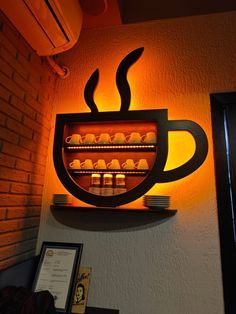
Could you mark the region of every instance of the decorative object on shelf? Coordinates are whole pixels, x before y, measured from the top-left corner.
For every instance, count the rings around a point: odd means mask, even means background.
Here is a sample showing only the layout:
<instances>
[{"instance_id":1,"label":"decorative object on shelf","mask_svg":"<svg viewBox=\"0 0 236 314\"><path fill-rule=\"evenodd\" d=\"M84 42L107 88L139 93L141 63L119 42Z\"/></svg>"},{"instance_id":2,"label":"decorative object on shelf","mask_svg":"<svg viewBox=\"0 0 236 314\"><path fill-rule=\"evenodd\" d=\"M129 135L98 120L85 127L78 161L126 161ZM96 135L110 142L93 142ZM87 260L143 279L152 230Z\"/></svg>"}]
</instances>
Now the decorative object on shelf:
<instances>
[{"instance_id":1,"label":"decorative object on shelf","mask_svg":"<svg viewBox=\"0 0 236 314\"><path fill-rule=\"evenodd\" d=\"M108 133L102 133L96 136L95 134L86 134L83 136L80 134L73 134L65 138L65 144L68 144L68 146L73 145L92 145L92 147L97 144L97 145L112 144L116 145L119 144L129 144L128 147L132 146L132 144L156 144L157 138L155 132L148 132L144 134L140 134L139 132L131 132L130 134L126 135L122 132L118 132L113 135L109 136L111 135Z\"/></svg>"},{"instance_id":2,"label":"decorative object on shelf","mask_svg":"<svg viewBox=\"0 0 236 314\"><path fill-rule=\"evenodd\" d=\"M107 166L109 169L117 169L115 170L120 169L121 169L120 163L118 159L112 159L111 162L108 163Z\"/></svg>"},{"instance_id":3,"label":"decorative object on shelf","mask_svg":"<svg viewBox=\"0 0 236 314\"><path fill-rule=\"evenodd\" d=\"M79 134L73 134L69 136L65 139L65 142L68 144L74 145L72 144L81 144L82 142L82 136Z\"/></svg>"},{"instance_id":4,"label":"decorative object on shelf","mask_svg":"<svg viewBox=\"0 0 236 314\"><path fill-rule=\"evenodd\" d=\"M69 162L69 167L72 169L81 169L81 161L78 159L74 159L70 164Z\"/></svg>"},{"instance_id":5,"label":"decorative object on shelf","mask_svg":"<svg viewBox=\"0 0 236 314\"><path fill-rule=\"evenodd\" d=\"M115 133L112 137L112 144L125 144L126 142L126 138L125 134L121 132L119 132Z\"/></svg>"},{"instance_id":6,"label":"decorative object on shelf","mask_svg":"<svg viewBox=\"0 0 236 314\"><path fill-rule=\"evenodd\" d=\"M170 204L170 196L151 195L144 195L143 200L143 205L148 208L154 210L163 210L169 208Z\"/></svg>"},{"instance_id":7,"label":"decorative object on shelf","mask_svg":"<svg viewBox=\"0 0 236 314\"><path fill-rule=\"evenodd\" d=\"M107 165L104 159L98 159L97 162L94 163L94 168L97 169L104 169L102 170L107 169Z\"/></svg>"},{"instance_id":8,"label":"decorative object on shelf","mask_svg":"<svg viewBox=\"0 0 236 314\"><path fill-rule=\"evenodd\" d=\"M83 248L83 244L79 243L69 243L47 242L43 242L41 250L39 262L34 281L32 290L36 292L39 291L47 290L53 295L55 302L55 306L57 313L69 313L71 309L72 301L72 296L74 296L75 288L75 281L79 267Z\"/></svg>"},{"instance_id":9,"label":"decorative object on shelf","mask_svg":"<svg viewBox=\"0 0 236 314\"><path fill-rule=\"evenodd\" d=\"M107 173L106 172L103 176L103 181L101 191L101 195L106 196L110 196L114 194L113 187L113 174Z\"/></svg>"},{"instance_id":10,"label":"decorative object on shelf","mask_svg":"<svg viewBox=\"0 0 236 314\"><path fill-rule=\"evenodd\" d=\"M79 269L79 273L77 279L75 292L73 300L71 313L84 314L86 310L86 307L88 299L89 283L90 285L91 274L92 270L91 267L80 267Z\"/></svg>"},{"instance_id":11,"label":"decorative object on shelf","mask_svg":"<svg viewBox=\"0 0 236 314\"><path fill-rule=\"evenodd\" d=\"M55 168L58 176L62 183L72 195L87 203L98 206L118 206L132 201L142 196L156 183L169 182L180 179L192 173L200 167L206 158L208 150L208 141L204 131L195 121L185 120L168 120L168 109L145 110L129 111L131 96L129 84L126 77L129 68L143 53L143 46L131 52L123 59L118 67L116 75L116 83L121 99L120 112L99 112L93 96L99 77L99 69L95 70L85 86L84 95L85 100L92 113L66 114L57 114L56 121L53 154ZM145 156L148 166L142 161L136 170L137 165L128 169L109 169L110 175L121 174L126 174L126 191L120 194L108 193L101 193L102 195L90 193L88 181L84 178L94 173L106 174L108 170L98 169L91 170L87 166L80 170L68 169L68 160L70 155L85 154L90 151L89 158L93 159L92 152L97 157L100 152L103 159L106 153L117 152L120 165L130 159L136 160L130 153L145 152ZM192 157L182 165L174 169L164 171L168 153L168 131L188 131L193 137L195 141L195 151ZM72 134L80 134L83 140L82 144L66 144L66 139ZM107 140L98 142L99 137L105 128L114 128L107 138L111 138L111 142ZM95 133L98 128L100 133ZM123 155L127 151L127 156Z\"/></svg>"},{"instance_id":12,"label":"decorative object on shelf","mask_svg":"<svg viewBox=\"0 0 236 314\"><path fill-rule=\"evenodd\" d=\"M72 200L72 199L71 195L67 194L53 194L53 204L58 205L64 205L69 204L67 205L71 204Z\"/></svg>"},{"instance_id":13,"label":"decorative object on shelf","mask_svg":"<svg viewBox=\"0 0 236 314\"><path fill-rule=\"evenodd\" d=\"M93 194L100 195L101 193L101 174L96 173L92 173L91 175L91 179L90 183L89 192Z\"/></svg>"},{"instance_id":14,"label":"decorative object on shelf","mask_svg":"<svg viewBox=\"0 0 236 314\"><path fill-rule=\"evenodd\" d=\"M115 195L125 193L127 191L126 184L126 179L125 174L116 174L115 178L114 189L114 193Z\"/></svg>"}]
</instances>

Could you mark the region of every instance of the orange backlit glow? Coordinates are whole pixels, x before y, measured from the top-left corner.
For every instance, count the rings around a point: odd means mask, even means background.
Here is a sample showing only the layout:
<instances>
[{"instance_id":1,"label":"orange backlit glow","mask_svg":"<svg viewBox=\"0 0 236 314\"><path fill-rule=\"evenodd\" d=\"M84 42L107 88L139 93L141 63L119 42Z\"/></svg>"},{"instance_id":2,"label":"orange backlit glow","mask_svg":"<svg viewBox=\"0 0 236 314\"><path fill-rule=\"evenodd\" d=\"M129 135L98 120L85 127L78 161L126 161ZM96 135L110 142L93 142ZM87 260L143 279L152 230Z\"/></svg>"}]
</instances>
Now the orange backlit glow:
<instances>
[{"instance_id":1,"label":"orange backlit glow","mask_svg":"<svg viewBox=\"0 0 236 314\"><path fill-rule=\"evenodd\" d=\"M164 94L169 90L169 86L163 86L164 81L160 82L155 75L148 76L148 72L151 64L147 57L152 57L149 50L149 55L144 53L143 57L129 71L127 77L131 91L131 99L130 110L168 109L169 120L192 120L199 124L205 131L206 117L199 115L196 116L196 110L194 106L203 108L205 103L205 99L200 99L192 95L180 95ZM131 48L122 47L119 53L115 53L108 58L101 57L98 65L100 72L99 82L94 95L94 100L98 108L99 112L112 111L120 112L120 97L116 86L115 77L115 73L120 60ZM184 189L186 193L197 186L204 185L207 194L210 179L208 173L209 169L213 167L213 163L209 165L209 159L207 158L204 165L188 176L176 181L165 183L156 183L146 194L169 195L173 195L173 199L179 195L179 190ZM169 170L174 169L186 163L194 154L196 146L194 139L190 133L186 131L168 131L168 156L166 161L165 170ZM60 112L69 112L68 108L73 108L70 112L87 112L90 110L82 98L84 93L81 90L80 109L78 111L78 98L75 103L73 98L64 99L65 102L63 108L60 108ZM132 131L137 131L137 125L133 125L126 121L120 122L119 130L110 123L106 122L105 130L111 134L118 131L126 134ZM104 125L83 125L83 126L70 131L66 136L73 133L93 133L98 134L104 131ZM142 197L128 205L136 207L142 206ZM81 77L78 77L78 86L82 89L88 77L83 76L83 84L81 84ZM158 132L153 125L149 125L153 130ZM184 109L188 105L187 114ZM139 129L141 134L145 130ZM209 132L206 132L208 138L209 140ZM153 90L156 83L157 89ZM110 158L116 157L117 153ZM201 179L206 175L206 179ZM119 153L124 155L124 152ZM163 94L161 89L164 90Z\"/></svg>"}]
</instances>

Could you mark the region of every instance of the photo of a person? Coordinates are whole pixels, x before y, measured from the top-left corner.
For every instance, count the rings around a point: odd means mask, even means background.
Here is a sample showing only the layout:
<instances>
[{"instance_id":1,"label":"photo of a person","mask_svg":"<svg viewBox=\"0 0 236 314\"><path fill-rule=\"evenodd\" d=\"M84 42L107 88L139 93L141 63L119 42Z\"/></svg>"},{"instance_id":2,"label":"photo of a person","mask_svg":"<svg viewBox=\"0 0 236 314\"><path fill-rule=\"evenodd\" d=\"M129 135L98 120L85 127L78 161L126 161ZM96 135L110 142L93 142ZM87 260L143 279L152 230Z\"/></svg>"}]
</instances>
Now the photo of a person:
<instances>
[{"instance_id":1,"label":"photo of a person","mask_svg":"<svg viewBox=\"0 0 236 314\"><path fill-rule=\"evenodd\" d=\"M74 300L73 304L80 304L84 299L85 301L85 288L83 284L79 283L78 283L76 287L75 295L74 296Z\"/></svg>"},{"instance_id":2,"label":"photo of a person","mask_svg":"<svg viewBox=\"0 0 236 314\"><path fill-rule=\"evenodd\" d=\"M73 298L73 301L71 313L81 314L85 314L86 310L86 307L88 299L88 294L90 281L91 273L91 267L80 267L78 274L77 281Z\"/></svg>"}]
</instances>

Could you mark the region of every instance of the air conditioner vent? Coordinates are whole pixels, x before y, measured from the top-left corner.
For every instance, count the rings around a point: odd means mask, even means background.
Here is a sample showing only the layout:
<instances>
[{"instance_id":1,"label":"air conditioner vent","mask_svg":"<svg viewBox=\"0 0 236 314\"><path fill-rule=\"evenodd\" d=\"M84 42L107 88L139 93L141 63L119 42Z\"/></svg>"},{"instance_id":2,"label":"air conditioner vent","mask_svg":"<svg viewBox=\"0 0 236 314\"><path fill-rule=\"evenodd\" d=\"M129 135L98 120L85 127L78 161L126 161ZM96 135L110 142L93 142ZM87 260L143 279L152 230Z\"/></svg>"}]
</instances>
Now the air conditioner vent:
<instances>
[{"instance_id":1,"label":"air conditioner vent","mask_svg":"<svg viewBox=\"0 0 236 314\"><path fill-rule=\"evenodd\" d=\"M8 0L3 2L3 11L22 35L39 55L53 55L64 51L72 47L77 41L80 33L82 22L82 14L78 0L37 0L39 1L31 0Z\"/></svg>"}]
</instances>

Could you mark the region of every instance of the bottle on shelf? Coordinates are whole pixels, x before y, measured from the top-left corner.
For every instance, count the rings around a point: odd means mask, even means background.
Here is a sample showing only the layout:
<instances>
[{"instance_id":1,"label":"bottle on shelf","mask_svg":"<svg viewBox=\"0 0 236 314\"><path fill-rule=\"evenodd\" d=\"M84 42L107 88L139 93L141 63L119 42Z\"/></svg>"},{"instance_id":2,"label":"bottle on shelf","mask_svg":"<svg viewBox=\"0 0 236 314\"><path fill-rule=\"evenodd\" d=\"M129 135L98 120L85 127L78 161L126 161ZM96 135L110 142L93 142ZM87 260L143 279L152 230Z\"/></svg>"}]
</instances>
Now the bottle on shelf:
<instances>
[{"instance_id":1,"label":"bottle on shelf","mask_svg":"<svg viewBox=\"0 0 236 314\"><path fill-rule=\"evenodd\" d=\"M110 196L114 194L113 183L113 175L108 173L105 173L103 176L103 182L101 190L101 195L106 196Z\"/></svg>"},{"instance_id":2,"label":"bottle on shelf","mask_svg":"<svg viewBox=\"0 0 236 314\"><path fill-rule=\"evenodd\" d=\"M96 173L93 173L91 176L90 186L89 188L89 192L93 194L100 195L101 193L101 175Z\"/></svg>"},{"instance_id":3,"label":"bottle on shelf","mask_svg":"<svg viewBox=\"0 0 236 314\"><path fill-rule=\"evenodd\" d=\"M126 192L127 191L126 184L126 180L125 180L126 178L124 174L117 174L115 178L114 194L121 194Z\"/></svg>"}]
</instances>

